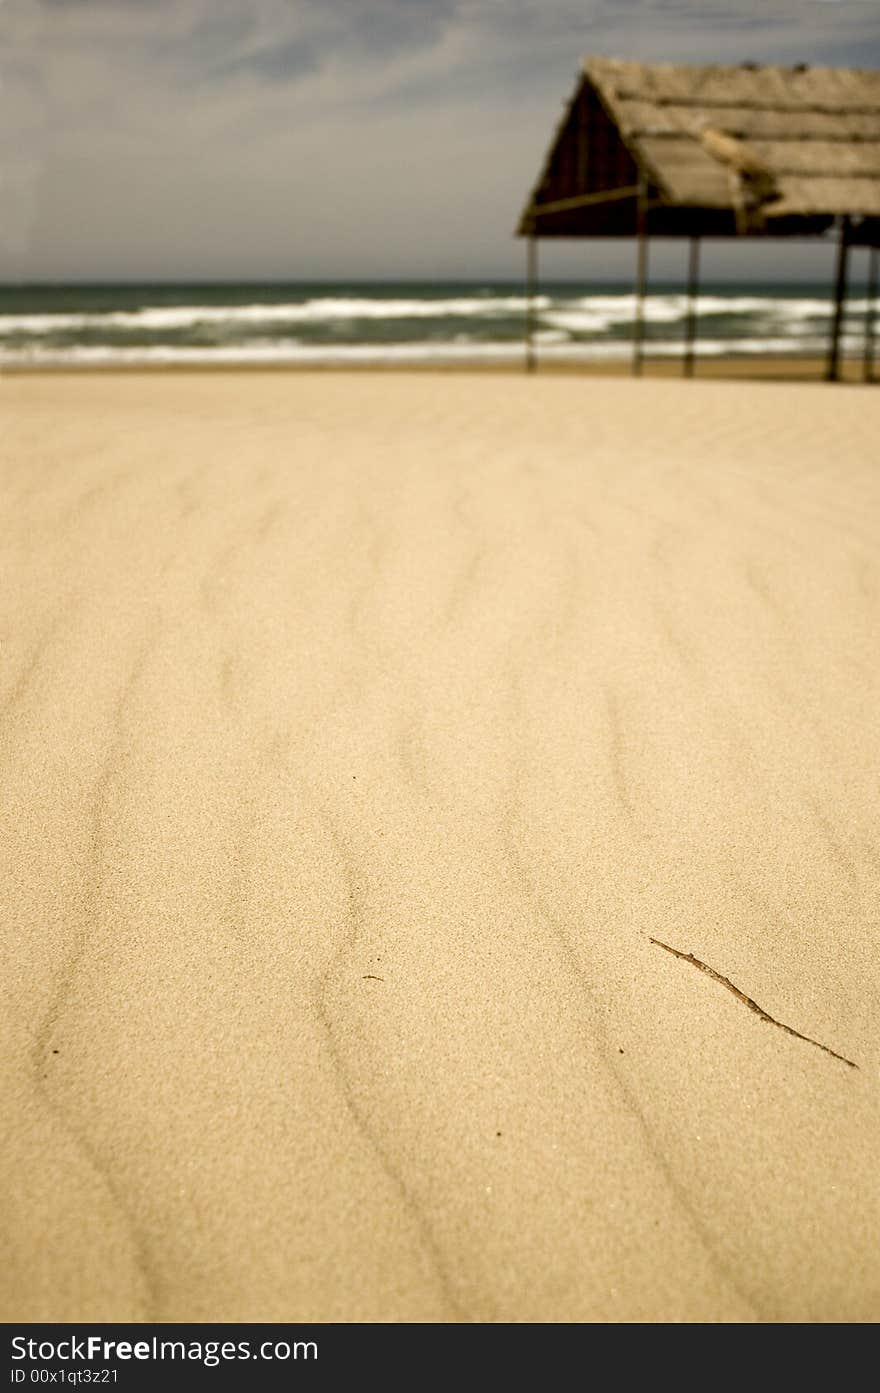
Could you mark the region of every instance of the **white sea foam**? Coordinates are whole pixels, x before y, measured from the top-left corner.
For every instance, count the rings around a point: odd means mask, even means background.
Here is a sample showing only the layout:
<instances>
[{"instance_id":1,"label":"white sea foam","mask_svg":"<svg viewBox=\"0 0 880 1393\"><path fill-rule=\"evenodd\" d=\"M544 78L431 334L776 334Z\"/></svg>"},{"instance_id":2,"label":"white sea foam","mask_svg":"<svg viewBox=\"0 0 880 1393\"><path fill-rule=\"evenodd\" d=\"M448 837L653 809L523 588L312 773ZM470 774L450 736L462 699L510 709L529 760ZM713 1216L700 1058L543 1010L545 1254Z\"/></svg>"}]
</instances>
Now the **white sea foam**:
<instances>
[{"instance_id":1,"label":"white sea foam","mask_svg":"<svg viewBox=\"0 0 880 1393\"><path fill-rule=\"evenodd\" d=\"M528 305L524 296L484 296L439 299L384 299L380 297L315 297L304 301L278 304L147 306L134 310L0 315L0 339L14 335L72 335L82 331L182 332L202 325L227 326L232 333L237 325L342 325L360 322L460 319L487 320L523 315ZM542 327L592 335L633 321L636 305L634 295L545 296L536 297L533 306ZM697 302L698 316L759 316L768 324L826 319L830 312L829 301L816 298L782 298L704 295ZM688 298L681 294L650 294L644 304L645 321L652 324L675 324L685 319ZM847 303L847 316L864 316L868 302L854 299Z\"/></svg>"},{"instance_id":2,"label":"white sea foam","mask_svg":"<svg viewBox=\"0 0 880 1393\"><path fill-rule=\"evenodd\" d=\"M298 343L287 340L254 342L211 348L166 345L117 347L80 345L62 348L39 345L15 349L0 349L0 368L205 366L349 366L431 364L515 364L523 360L523 343L451 342L417 342L389 345L364 344L330 346ZM826 346L823 337L798 340L780 337L698 339L695 345L696 356L783 354L794 352L822 355ZM583 362L627 358L632 350L628 339L596 342L546 341L539 344L539 358L550 361ZM646 356L680 356L682 344L668 339L646 343ZM862 345L858 337L846 337L843 346L844 353L859 354Z\"/></svg>"},{"instance_id":3,"label":"white sea foam","mask_svg":"<svg viewBox=\"0 0 880 1393\"><path fill-rule=\"evenodd\" d=\"M697 356L740 356L789 355L802 357L823 356L827 346L824 338L756 337L752 338L697 339L694 346ZM683 346L681 341L649 341L645 346L646 356L674 357L683 355ZM845 340L843 346L845 352L857 352L859 347L858 340Z\"/></svg>"},{"instance_id":4,"label":"white sea foam","mask_svg":"<svg viewBox=\"0 0 880 1393\"><path fill-rule=\"evenodd\" d=\"M798 299L707 296L697 298L695 307L698 320L718 316L729 318L742 317L744 329L749 322L781 327L826 320L831 314L830 302L818 299ZM633 295L584 297L577 300L559 301L540 314L540 322L577 333L598 333L631 323L636 313L636 301ZM649 324L676 324L684 322L688 311L688 299L683 295L647 296L644 305L644 321ZM867 309L867 300L850 300L847 304L847 318L863 316Z\"/></svg>"},{"instance_id":5,"label":"white sea foam","mask_svg":"<svg viewBox=\"0 0 880 1393\"><path fill-rule=\"evenodd\" d=\"M180 330L204 324L320 323L337 321L464 318L487 318L525 313L527 301L523 296L443 299L401 299L320 297L300 303L231 305L227 306L147 306L137 310L59 314L0 314L0 334L73 332L84 329ZM549 296L536 297L534 308L539 311L549 308L552 302Z\"/></svg>"},{"instance_id":6,"label":"white sea foam","mask_svg":"<svg viewBox=\"0 0 880 1393\"><path fill-rule=\"evenodd\" d=\"M391 345L364 344L329 346L300 344L288 341L251 342L245 344L211 347L163 345L114 347L102 345L76 345L67 347L37 346L15 349L0 349L0 366L124 366L241 364L290 365L321 365L470 360L485 358L503 360L523 355L522 343L493 344L417 342Z\"/></svg>"}]
</instances>

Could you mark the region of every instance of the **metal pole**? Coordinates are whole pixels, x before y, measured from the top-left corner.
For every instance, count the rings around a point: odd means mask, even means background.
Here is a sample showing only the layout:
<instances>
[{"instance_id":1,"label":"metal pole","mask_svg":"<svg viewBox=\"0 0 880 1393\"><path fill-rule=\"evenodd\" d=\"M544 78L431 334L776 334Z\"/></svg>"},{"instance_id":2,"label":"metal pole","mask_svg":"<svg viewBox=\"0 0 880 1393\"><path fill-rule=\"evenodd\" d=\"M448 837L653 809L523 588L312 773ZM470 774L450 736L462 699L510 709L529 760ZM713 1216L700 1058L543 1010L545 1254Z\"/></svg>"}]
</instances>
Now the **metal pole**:
<instances>
[{"instance_id":1,"label":"metal pole","mask_svg":"<svg viewBox=\"0 0 880 1393\"><path fill-rule=\"evenodd\" d=\"M850 222L848 215L841 219L836 271L834 311L826 372L826 380L830 382L838 381L840 374L840 356L847 274L847 264L849 248Z\"/></svg>"},{"instance_id":2,"label":"metal pole","mask_svg":"<svg viewBox=\"0 0 880 1393\"><path fill-rule=\"evenodd\" d=\"M688 301L685 335L684 375L691 378L694 373L697 316L696 307L698 291L700 251L700 238L693 235L690 239L687 295Z\"/></svg>"},{"instance_id":3,"label":"metal pole","mask_svg":"<svg viewBox=\"0 0 880 1393\"><path fill-rule=\"evenodd\" d=\"M636 297L635 316L633 330L633 355L632 370L634 376L641 376L643 364L644 316L644 303L647 290L648 270L647 204L645 183L640 181L637 202L637 264L635 293Z\"/></svg>"},{"instance_id":4,"label":"metal pole","mask_svg":"<svg viewBox=\"0 0 880 1393\"><path fill-rule=\"evenodd\" d=\"M865 324L863 373L864 381L869 383L874 381L875 304L877 292L879 252L877 247L870 247L869 253Z\"/></svg>"},{"instance_id":5,"label":"metal pole","mask_svg":"<svg viewBox=\"0 0 880 1393\"><path fill-rule=\"evenodd\" d=\"M534 344L534 334L535 312L534 302L537 291L538 272L537 251L537 240L534 234L530 234L527 243L527 284L526 291L527 297L526 320L526 373L532 373L536 372L536 358Z\"/></svg>"}]
</instances>

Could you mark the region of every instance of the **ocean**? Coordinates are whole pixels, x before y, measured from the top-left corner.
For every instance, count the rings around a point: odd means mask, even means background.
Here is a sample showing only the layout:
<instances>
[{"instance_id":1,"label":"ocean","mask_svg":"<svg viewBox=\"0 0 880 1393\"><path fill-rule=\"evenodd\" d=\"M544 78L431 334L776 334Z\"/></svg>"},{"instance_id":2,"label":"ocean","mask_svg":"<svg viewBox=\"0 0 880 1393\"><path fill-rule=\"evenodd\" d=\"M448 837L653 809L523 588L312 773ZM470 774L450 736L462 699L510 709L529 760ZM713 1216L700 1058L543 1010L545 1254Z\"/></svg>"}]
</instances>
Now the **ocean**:
<instances>
[{"instance_id":1,"label":"ocean","mask_svg":"<svg viewBox=\"0 0 880 1393\"><path fill-rule=\"evenodd\" d=\"M307 365L516 363L522 357L526 303L521 282L346 283L151 284L0 287L0 367L152 365L271 364ZM698 355L817 355L825 351L831 309L828 285L708 283L698 300ZM540 360L573 362L629 355L634 304L631 286L568 282L544 284L535 303L535 341ZM657 285L646 303L646 351L652 355L679 354L687 305L682 285ZM860 352L867 302L856 293L848 300L844 352Z\"/></svg>"}]
</instances>

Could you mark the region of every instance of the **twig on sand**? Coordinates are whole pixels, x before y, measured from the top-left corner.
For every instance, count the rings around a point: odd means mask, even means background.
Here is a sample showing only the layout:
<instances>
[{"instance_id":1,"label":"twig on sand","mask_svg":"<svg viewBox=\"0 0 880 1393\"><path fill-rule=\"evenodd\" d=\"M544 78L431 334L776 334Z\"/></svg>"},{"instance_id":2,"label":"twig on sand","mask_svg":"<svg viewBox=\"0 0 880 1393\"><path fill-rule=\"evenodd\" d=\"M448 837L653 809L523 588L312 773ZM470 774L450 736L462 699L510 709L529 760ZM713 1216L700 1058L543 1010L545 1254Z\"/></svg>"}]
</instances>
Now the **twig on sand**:
<instances>
[{"instance_id":1,"label":"twig on sand","mask_svg":"<svg viewBox=\"0 0 880 1393\"><path fill-rule=\"evenodd\" d=\"M739 1000L764 1021L776 1026L793 1037L815 1046L834 1058L852 1068L857 1069L858 1065L820 1042L807 1036L774 1018L727 978L692 954L684 953L651 936L649 941L679 959L688 962L726 988Z\"/></svg>"}]
</instances>

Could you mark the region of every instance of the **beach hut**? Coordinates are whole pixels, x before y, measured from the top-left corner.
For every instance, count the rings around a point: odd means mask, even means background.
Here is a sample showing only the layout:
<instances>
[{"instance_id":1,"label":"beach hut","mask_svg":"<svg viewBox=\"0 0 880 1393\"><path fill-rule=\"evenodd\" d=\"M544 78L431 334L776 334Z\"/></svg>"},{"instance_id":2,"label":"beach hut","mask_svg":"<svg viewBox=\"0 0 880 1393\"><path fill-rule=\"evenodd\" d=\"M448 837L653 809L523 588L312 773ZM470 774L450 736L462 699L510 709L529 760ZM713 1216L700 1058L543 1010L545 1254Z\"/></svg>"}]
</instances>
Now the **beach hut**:
<instances>
[{"instance_id":1,"label":"beach hut","mask_svg":"<svg viewBox=\"0 0 880 1393\"><path fill-rule=\"evenodd\" d=\"M636 307L633 337L633 371L642 372L649 238L688 238L690 243L684 370L693 373L700 246L701 238L761 238L837 236L834 302L826 377L838 379L849 254L853 247L868 247L868 292L865 325L864 377L873 379L874 315L880 235L880 72L839 68L762 66L757 64L694 66L637 63L604 57L586 58L516 232L527 240L527 366L535 367L533 301L537 288L537 243L540 238L637 238Z\"/></svg>"}]
</instances>

